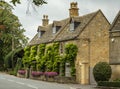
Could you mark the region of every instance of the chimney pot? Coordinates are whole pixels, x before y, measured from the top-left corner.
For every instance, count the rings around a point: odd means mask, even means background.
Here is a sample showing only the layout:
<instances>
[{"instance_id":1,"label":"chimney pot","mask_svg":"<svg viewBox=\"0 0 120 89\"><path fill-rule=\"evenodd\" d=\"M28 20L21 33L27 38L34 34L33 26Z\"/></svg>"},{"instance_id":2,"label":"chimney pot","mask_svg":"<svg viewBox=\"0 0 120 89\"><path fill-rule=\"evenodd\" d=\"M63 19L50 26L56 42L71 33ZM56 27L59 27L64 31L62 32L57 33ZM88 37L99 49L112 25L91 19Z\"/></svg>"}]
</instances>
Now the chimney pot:
<instances>
[{"instance_id":1,"label":"chimney pot","mask_svg":"<svg viewBox=\"0 0 120 89\"><path fill-rule=\"evenodd\" d=\"M70 5L69 13L70 17L80 16L79 15L79 11L78 13L79 8L77 6L77 2L71 2Z\"/></svg>"},{"instance_id":2,"label":"chimney pot","mask_svg":"<svg viewBox=\"0 0 120 89\"><path fill-rule=\"evenodd\" d=\"M43 15L42 24L42 26L47 26L49 23L48 15Z\"/></svg>"}]
</instances>

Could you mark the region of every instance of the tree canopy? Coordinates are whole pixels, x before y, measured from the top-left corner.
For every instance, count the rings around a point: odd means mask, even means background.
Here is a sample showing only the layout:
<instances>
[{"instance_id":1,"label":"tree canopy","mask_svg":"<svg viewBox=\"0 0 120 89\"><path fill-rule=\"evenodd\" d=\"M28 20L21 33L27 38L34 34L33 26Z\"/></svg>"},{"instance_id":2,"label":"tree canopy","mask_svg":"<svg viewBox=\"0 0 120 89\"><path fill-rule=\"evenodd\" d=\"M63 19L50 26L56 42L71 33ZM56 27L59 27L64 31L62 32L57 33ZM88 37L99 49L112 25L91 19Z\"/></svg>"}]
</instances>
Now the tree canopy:
<instances>
[{"instance_id":1,"label":"tree canopy","mask_svg":"<svg viewBox=\"0 0 120 89\"><path fill-rule=\"evenodd\" d=\"M34 5L39 6L45 4L46 4L48 3L44 0L32 0L32 2ZM21 2L21 0L11 0L11 2L15 5L17 4L15 3L20 4ZM31 0L27 0L30 2Z\"/></svg>"},{"instance_id":2,"label":"tree canopy","mask_svg":"<svg viewBox=\"0 0 120 89\"><path fill-rule=\"evenodd\" d=\"M8 4L8 3L4 1L0 1L0 51L1 49L0 54L0 64L3 64L4 60L4 57L11 51L15 49L21 48L25 46L27 43L28 38L24 35L25 30L24 29L19 21L18 17L13 14L12 11L12 6Z\"/></svg>"}]
</instances>

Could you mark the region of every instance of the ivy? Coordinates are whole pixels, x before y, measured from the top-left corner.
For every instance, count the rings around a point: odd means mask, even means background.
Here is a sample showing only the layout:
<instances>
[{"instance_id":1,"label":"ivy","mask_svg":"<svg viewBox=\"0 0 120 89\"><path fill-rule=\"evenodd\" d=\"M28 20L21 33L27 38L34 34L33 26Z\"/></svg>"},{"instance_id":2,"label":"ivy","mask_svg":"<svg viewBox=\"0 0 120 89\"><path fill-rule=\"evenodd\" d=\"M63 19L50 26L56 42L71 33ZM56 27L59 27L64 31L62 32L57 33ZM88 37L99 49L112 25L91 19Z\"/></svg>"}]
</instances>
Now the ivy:
<instances>
[{"instance_id":1,"label":"ivy","mask_svg":"<svg viewBox=\"0 0 120 89\"><path fill-rule=\"evenodd\" d=\"M36 70L36 60L37 50L37 46L32 46L30 50L30 64L33 68L33 70Z\"/></svg>"},{"instance_id":2,"label":"ivy","mask_svg":"<svg viewBox=\"0 0 120 89\"><path fill-rule=\"evenodd\" d=\"M59 52L59 43L57 42L54 43L46 46L45 44L41 44L37 46L32 46L31 48L27 47L29 48L25 48L25 52L24 59L28 59L28 65L30 61L31 65L36 69L34 70L38 70L43 72L47 71L45 72L57 72L57 73L61 72L61 76L65 76L65 63L68 62L70 63L71 71L70 71L72 76L75 76L75 61L78 49L76 45L72 44L66 44L65 47L65 54L61 56ZM35 61L36 61L37 64L36 65L32 62Z\"/></svg>"},{"instance_id":3,"label":"ivy","mask_svg":"<svg viewBox=\"0 0 120 89\"><path fill-rule=\"evenodd\" d=\"M72 76L75 76L75 71L76 73L75 66L75 60L77 55L78 49L76 45L72 44L68 44L66 45L65 46L65 52L66 56L65 54L66 61L70 63L71 70L70 71Z\"/></svg>"},{"instance_id":4,"label":"ivy","mask_svg":"<svg viewBox=\"0 0 120 89\"><path fill-rule=\"evenodd\" d=\"M38 44L38 49L36 58L37 64L36 68L37 67L36 69L38 70L45 71L45 57L44 59L46 45L44 44L40 44L39 46Z\"/></svg>"},{"instance_id":5,"label":"ivy","mask_svg":"<svg viewBox=\"0 0 120 89\"><path fill-rule=\"evenodd\" d=\"M30 52L30 46L28 46L24 48L24 57L22 59L23 64L25 68L30 66L30 58L29 60Z\"/></svg>"},{"instance_id":6,"label":"ivy","mask_svg":"<svg viewBox=\"0 0 120 89\"><path fill-rule=\"evenodd\" d=\"M55 42L57 43L53 43L53 44L48 46L46 49L46 65L45 63L46 67L46 71L52 71L60 73L59 72L59 66L60 60L59 47L59 43Z\"/></svg>"}]
</instances>

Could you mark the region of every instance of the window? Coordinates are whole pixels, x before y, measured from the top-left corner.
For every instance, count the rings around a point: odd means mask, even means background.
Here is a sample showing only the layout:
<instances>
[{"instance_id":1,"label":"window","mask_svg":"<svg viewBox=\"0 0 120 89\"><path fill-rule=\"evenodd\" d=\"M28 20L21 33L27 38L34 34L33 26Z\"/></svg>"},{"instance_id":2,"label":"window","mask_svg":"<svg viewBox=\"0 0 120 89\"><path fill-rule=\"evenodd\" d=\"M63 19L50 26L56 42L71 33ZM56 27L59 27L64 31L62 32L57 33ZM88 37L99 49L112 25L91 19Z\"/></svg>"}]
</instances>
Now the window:
<instances>
[{"instance_id":1,"label":"window","mask_svg":"<svg viewBox=\"0 0 120 89\"><path fill-rule=\"evenodd\" d=\"M56 26L54 26L53 28L53 32L55 35L56 31Z\"/></svg>"},{"instance_id":2,"label":"window","mask_svg":"<svg viewBox=\"0 0 120 89\"><path fill-rule=\"evenodd\" d=\"M81 22L74 22L74 28L76 29L80 23Z\"/></svg>"},{"instance_id":3,"label":"window","mask_svg":"<svg viewBox=\"0 0 120 89\"><path fill-rule=\"evenodd\" d=\"M53 34L57 33L57 30L58 32L61 27L62 26L60 26L54 26L53 29Z\"/></svg>"},{"instance_id":4,"label":"window","mask_svg":"<svg viewBox=\"0 0 120 89\"><path fill-rule=\"evenodd\" d=\"M81 22L71 22L70 25L70 31L74 31L78 26L80 23Z\"/></svg>"},{"instance_id":5,"label":"window","mask_svg":"<svg viewBox=\"0 0 120 89\"><path fill-rule=\"evenodd\" d=\"M70 25L70 31L74 31L74 22L71 22Z\"/></svg>"},{"instance_id":6,"label":"window","mask_svg":"<svg viewBox=\"0 0 120 89\"><path fill-rule=\"evenodd\" d=\"M41 31L39 31L38 34L38 38L42 37L41 36Z\"/></svg>"},{"instance_id":7,"label":"window","mask_svg":"<svg viewBox=\"0 0 120 89\"><path fill-rule=\"evenodd\" d=\"M40 37L46 32L44 31L38 31L38 38L42 38Z\"/></svg>"}]
</instances>

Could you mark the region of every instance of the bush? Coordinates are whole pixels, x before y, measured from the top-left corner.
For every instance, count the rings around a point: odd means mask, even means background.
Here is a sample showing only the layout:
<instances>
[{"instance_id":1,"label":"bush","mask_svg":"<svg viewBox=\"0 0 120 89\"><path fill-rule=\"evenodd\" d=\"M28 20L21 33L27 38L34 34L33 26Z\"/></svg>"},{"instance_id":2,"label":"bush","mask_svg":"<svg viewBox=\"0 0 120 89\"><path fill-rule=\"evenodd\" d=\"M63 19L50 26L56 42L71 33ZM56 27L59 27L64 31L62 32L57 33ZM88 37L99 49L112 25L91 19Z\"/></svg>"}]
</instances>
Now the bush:
<instances>
[{"instance_id":1,"label":"bush","mask_svg":"<svg viewBox=\"0 0 120 89\"><path fill-rule=\"evenodd\" d=\"M99 81L98 84L98 86L102 86L109 87L120 87L120 82L113 82L103 81Z\"/></svg>"},{"instance_id":2,"label":"bush","mask_svg":"<svg viewBox=\"0 0 120 89\"><path fill-rule=\"evenodd\" d=\"M108 81L110 79L112 71L110 65L108 63L104 62L100 62L96 64L93 69L93 74L96 81L96 82L101 81Z\"/></svg>"}]
</instances>

